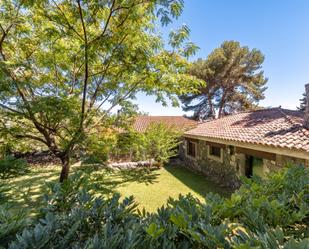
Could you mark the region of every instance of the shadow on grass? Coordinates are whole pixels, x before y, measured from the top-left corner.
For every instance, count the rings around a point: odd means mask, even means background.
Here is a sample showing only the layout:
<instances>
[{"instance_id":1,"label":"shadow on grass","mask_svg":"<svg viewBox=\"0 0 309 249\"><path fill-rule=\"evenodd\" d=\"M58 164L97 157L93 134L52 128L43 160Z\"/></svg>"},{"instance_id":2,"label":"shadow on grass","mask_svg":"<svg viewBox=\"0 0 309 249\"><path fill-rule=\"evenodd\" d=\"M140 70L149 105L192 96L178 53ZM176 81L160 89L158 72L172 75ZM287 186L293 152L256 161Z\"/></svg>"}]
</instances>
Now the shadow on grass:
<instances>
[{"instance_id":1,"label":"shadow on grass","mask_svg":"<svg viewBox=\"0 0 309 249\"><path fill-rule=\"evenodd\" d=\"M131 183L139 183L145 185L145 192L148 185L159 183L163 178L159 176L162 174L162 169L152 168L142 168L132 169L114 170L104 167L96 165L84 165L82 166L72 167L71 175L75 172L82 171L95 194L102 195L109 195L118 192L119 187L129 188ZM53 168L41 170L34 169L30 174L7 181L3 188L3 192L7 199L7 202L11 203L18 208L27 208L33 211L38 210L43 203L43 195L47 189L45 182L58 181L60 169L59 167L57 168ZM222 196L227 197L231 194L230 190L219 186L206 177L195 173L185 168L174 166L168 166L164 168L169 174L180 181L194 192L195 192L202 196L206 196L210 192L218 193ZM160 185L161 186L168 186L169 188L173 188L173 182ZM178 189L172 189L176 191Z\"/></svg>"},{"instance_id":2,"label":"shadow on grass","mask_svg":"<svg viewBox=\"0 0 309 249\"><path fill-rule=\"evenodd\" d=\"M194 172L190 171L190 170L183 167L177 166L165 166L165 169L171 174L192 190L204 197L211 192L216 193L224 197L229 197L232 193L232 191L228 188L221 187L210 179L204 176Z\"/></svg>"},{"instance_id":3,"label":"shadow on grass","mask_svg":"<svg viewBox=\"0 0 309 249\"><path fill-rule=\"evenodd\" d=\"M2 200L0 198L0 204L5 203L11 204L20 208L26 208L35 209L42 201L44 193L47 187L45 183L47 181L56 181L59 174L60 173L56 170L49 171L45 170L35 170L25 175L10 179L4 180L2 186L0 186L0 191L3 197Z\"/></svg>"},{"instance_id":4,"label":"shadow on grass","mask_svg":"<svg viewBox=\"0 0 309 249\"><path fill-rule=\"evenodd\" d=\"M108 168L89 165L90 166L82 166L78 168L78 171L82 171L88 175L90 184L94 187L96 191L102 194L109 194L117 192L116 188L123 186L132 182L141 183L147 185L156 183L158 182L157 178L161 175L158 173L158 169L154 168L145 168L129 169L115 170Z\"/></svg>"},{"instance_id":5,"label":"shadow on grass","mask_svg":"<svg viewBox=\"0 0 309 249\"><path fill-rule=\"evenodd\" d=\"M20 208L27 208L34 209L38 207L42 204L44 194L47 190L46 182L54 181L58 181L58 179L60 168L32 169L30 172L23 176L5 180L0 186L0 190L2 197L0 195L0 203L9 203ZM117 188L133 182L144 183L145 185L156 183L159 174L157 169L149 168L115 170L96 165L84 165L82 166L72 167L71 176L75 172L82 171L88 180L87 182L92 185L95 192L99 194L111 194L117 192Z\"/></svg>"}]
</instances>

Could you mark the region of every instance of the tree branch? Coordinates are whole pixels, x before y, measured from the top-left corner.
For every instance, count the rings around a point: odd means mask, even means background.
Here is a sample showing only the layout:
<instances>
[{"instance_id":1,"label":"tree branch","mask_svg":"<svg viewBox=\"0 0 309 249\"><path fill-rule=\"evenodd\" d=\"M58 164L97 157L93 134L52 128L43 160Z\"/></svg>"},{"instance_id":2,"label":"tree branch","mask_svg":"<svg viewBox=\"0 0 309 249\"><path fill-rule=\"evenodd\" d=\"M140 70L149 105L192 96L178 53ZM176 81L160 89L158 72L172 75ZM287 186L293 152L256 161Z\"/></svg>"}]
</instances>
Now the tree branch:
<instances>
[{"instance_id":1,"label":"tree branch","mask_svg":"<svg viewBox=\"0 0 309 249\"><path fill-rule=\"evenodd\" d=\"M109 108L105 111L105 115L104 113L93 126L94 128L98 123L102 122L101 121L111 110L122 102L129 98L131 94L138 86L143 80L142 80L138 82L131 87L125 95L120 98Z\"/></svg>"},{"instance_id":2,"label":"tree branch","mask_svg":"<svg viewBox=\"0 0 309 249\"><path fill-rule=\"evenodd\" d=\"M89 108L90 110L93 106L95 102L97 95L98 91L100 90L101 84L98 84L91 99L89 106ZM125 34L123 38L121 40L113 50L111 53L111 56L108 58L111 58L113 55L114 51L118 49L119 47L124 41L128 35L129 34ZM97 74L106 74L106 71L110 68L111 60L109 60L109 61L106 67L100 72ZM95 76L95 74L94 74L89 77L91 77ZM106 64L106 62L103 62L103 64ZM104 75L102 79L101 81L103 81Z\"/></svg>"},{"instance_id":3,"label":"tree branch","mask_svg":"<svg viewBox=\"0 0 309 249\"><path fill-rule=\"evenodd\" d=\"M89 44L91 44L102 38L104 36L107 29L113 13L114 12L113 10L115 2L115 0L113 0L112 5L111 5L108 17L102 32L99 36L90 41Z\"/></svg>"},{"instance_id":4,"label":"tree branch","mask_svg":"<svg viewBox=\"0 0 309 249\"><path fill-rule=\"evenodd\" d=\"M83 38L70 23L65 14L60 7L61 6L58 6L56 2L53 0L52 1L60 12L64 18L66 22L69 29L73 30L74 33L82 40L83 40ZM46 17L50 18L49 16Z\"/></svg>"},{"instance_id":5,"label":"tree branch","mask_svg":"<svg viewBox=\"0 0 309 249\"><path fill-rule=\"evenodd\" d=\"M3 108L15 113L25 116L25 113L18 111L5 105L0 103L0 106Z\"/></svg>"},{"instance_id":6,"label":"tree branch","mask_svg":"<svg viewBox=\"0 0 309 249\"><path fill-rule=\"evenodd\" d=\"M80 2L80 0L77 1L78 5L78 8L81 21L82 25L82 30L83 28L85 46L84 50L85 68L85 72L83 89L82 104L81 118L80 125L80 132L81 130L82 132L85 113L86 102L87 94L88 81L89 73L88 62L89 64L88 57L88 40L87 33L84 21L83 14Z\"/></svg>"},{"instance_id":7,"label":"tree branch","mask_svg":"<svg viewBox=\"0 0 309 249\"><path fill-rule=\"evenodd\" d=\"M22 138L20 139L26 138L38 141L42 143L43 143L48 146L47 142L43 139L39 137L33 135L25 134L21 135L23 134L11 134L13 137L18 138Z\"/></svg>"}]
</instances>

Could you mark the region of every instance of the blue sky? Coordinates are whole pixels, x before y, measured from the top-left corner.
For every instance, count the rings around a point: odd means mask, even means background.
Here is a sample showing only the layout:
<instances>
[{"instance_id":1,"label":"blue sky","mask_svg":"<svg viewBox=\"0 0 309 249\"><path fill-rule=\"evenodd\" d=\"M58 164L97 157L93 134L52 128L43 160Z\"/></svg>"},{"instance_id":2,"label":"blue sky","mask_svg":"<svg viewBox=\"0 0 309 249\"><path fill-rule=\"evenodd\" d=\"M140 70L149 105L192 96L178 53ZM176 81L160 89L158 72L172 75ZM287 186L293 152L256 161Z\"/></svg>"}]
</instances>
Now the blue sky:
<instances>
[{"instance_id":1,"label":"blue sky","mask_svg":"<svg viewBox=\"0 0 309 249\"><path fill-rule=\"evenodd\" d=\"M191 40L201 48L193 59L200 58L205 58L214 48L219 47L222 42L226 40L236 40L250 48L255 48L260 49L265 56L265 61L263 65L264 75L270 79L267 84L266 99L260 102L261 106L281 106L285 108L294 109L299 103L299 99L304 91L304 85L309 82L309 0L191 0L185 0L185 5L183 13L180 18L171 25L167 27L165 32L169 31L178 27L184 23L191 29ZM184 114L181 108L163 107L155 101L154 97L139 94L137 100L140 110L147 112L151 115L180 115Z\"/></svg>"}]
</instances>

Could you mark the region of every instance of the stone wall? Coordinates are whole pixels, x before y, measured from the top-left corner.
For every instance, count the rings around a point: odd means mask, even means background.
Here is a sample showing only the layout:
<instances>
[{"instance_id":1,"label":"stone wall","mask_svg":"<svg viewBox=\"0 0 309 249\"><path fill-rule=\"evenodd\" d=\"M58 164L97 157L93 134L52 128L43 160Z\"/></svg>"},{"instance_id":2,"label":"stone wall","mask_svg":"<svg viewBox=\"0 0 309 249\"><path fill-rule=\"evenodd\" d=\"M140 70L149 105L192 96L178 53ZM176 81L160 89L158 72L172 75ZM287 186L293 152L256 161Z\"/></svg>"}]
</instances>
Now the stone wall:
<instances>
[{"instance_id":1,"label":"stone wall","mask_svg":"<svg viewBox=\"0 0 309 249\"><path fill-rule=\"evenodd\" d=\"M145 161L129 162L116 162L107 164L108 169L109 168L116 169L130 169L146 167L152 167L157 163L153 160L147 160L149 161Z\"/></svg>"},{"instance_id":2,"label":"stone wall","mask_svg":"<svg viewBox=\"0 0 309 249\"><path fill-rule=\"evenodd\" d=\"M217 183L224 187L237 188L241 185L236 171L237 159L236 157L231 158L228 153L228 149L222 149L223 156L217 160L209 157L208 153L209 147L205 141L198 140L196 141L197 145L197 154L195 158L189 157L191 156L186 155L186 145L187 141L184 139L182 145L180 149L180 157L184 162L184 166L185 166L193 170L201 173L206 176L210 177ZM232 164L236 167L232 167L231 165Z\"/></svg>"},{"instance_id":3,"label":"stone wall","mask_svg":"<svg viewBox=\"0 0 309 249\"><path fill-rule=\"evenodd\" d=\"M309 166L309 160L287 156L280 155L276 155L276 163L279 167L283 167L287 165L298 165Z\"/></svg>"}]
</instances>

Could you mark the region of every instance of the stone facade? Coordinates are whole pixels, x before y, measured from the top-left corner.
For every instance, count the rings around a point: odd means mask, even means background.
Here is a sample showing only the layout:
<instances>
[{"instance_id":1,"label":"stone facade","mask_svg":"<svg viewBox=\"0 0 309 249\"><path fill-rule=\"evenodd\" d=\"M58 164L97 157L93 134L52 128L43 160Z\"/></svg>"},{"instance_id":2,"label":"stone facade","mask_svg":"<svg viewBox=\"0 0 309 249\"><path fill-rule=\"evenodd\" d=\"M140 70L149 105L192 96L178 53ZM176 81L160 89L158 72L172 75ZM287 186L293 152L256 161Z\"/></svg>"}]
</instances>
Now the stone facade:
<instances>
[{"instance_id":1,"label":"stone facade","mask_svg":"<svg viewBox=\"0 0 309 249\"><path fill-rule=\"evenodd\" d=\"M187 154L187 144L188 140L184 139L182 145L180 149L180 158L184 161L184 165L189 168L199 172L206 176L210 177L216 182L222 186L227 187L235 188L239 187L240 183L239 179L237 175L238 173L236 169L239 164L239 160L242 160L236 155L230 155L228 150L221 148L222 157L218 158L212 157L209 153L209 145L207 145L205 141L199 140L195 140L197 150L196 151L196 157L192 157Z\"/></svg>"},{"instance_id":2,"label":"stone facade","mask_svg":"<svg viewBox=\"0 0 309 249\"><path fill-rule=\"evenodd\" d=\"M207 176L212 178L218 183L223 186L234 188L240 187L240 177L246 175L247 166L248 162L248 158L253 150L240 150L233 146L226 144L216 144L201 140L188 138L184 138L181 146L180 147L180 158L184 161L184 165ZM292 164L300 164L309 167L309 160L291 157L288 156L270 153L265 153L265 157L263 159L263 152L257 153L261 161L262 159L261 174L266 175L272 171L278 170L287 165ZM195 157L188 155L188 145L189 141L195 145ZM220 150L220 155L215 156L210 154L211 146L217 146Z\"/></svg>"}]
</instances>

